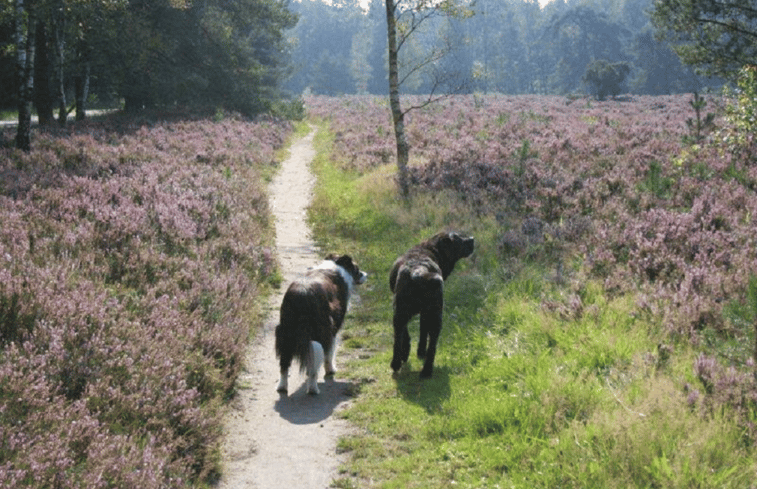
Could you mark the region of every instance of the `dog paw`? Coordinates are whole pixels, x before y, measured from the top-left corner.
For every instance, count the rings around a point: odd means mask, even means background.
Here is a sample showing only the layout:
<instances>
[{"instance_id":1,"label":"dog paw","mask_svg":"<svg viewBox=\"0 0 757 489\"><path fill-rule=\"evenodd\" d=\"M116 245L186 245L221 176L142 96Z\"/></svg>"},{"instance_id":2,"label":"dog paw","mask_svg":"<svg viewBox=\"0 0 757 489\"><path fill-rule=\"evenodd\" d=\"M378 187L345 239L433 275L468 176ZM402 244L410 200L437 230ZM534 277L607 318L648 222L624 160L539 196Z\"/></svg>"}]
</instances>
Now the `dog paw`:
<instances>
[{"instance_id":1,"label":"dog paw","mask_svg":"<svg viewBox=\"0 0 757 489\"><path fill-rule=\"evenodd\" d=\"M392 369L394 372L398 372L400 369L403 363L404 362L393 360L390 365Z\"/></svg>"},{"instance_id":2,"label":"dog paw","mask_svg":"<svg viewBox=\"0 0 757 489\"><path fill-rule=\"evenodd\" d=\"M430 369L428 371L425 369L423 369L420 373L420 378L423 379L428 379L432 377L432 373L434 372Z\"/></svg>"},{"instance_id":3,"label":"dog paw","mask_svg":"<svg viewBox=\"0 0 757 489\"><path fill-rule=\"evenodd\" d=\"M306 382L306 390L307 394L313 395L317 395L320 394L319 387L318 389L317 376L308 377L308 378Z\"/></svg>"}]
</instances>

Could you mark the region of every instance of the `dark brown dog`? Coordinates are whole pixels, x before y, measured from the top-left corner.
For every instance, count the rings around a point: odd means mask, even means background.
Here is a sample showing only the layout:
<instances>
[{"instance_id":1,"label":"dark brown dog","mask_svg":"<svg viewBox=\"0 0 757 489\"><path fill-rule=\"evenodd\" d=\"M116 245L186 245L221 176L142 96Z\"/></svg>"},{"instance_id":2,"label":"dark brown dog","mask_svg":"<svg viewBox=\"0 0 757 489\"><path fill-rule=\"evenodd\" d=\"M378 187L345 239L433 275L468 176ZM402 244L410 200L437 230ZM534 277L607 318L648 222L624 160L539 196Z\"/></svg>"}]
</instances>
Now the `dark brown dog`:
<instances>
[{"instance_id":1,"label":"dark brown dog","mask_svg":"<svg viewBox=\"0 0 757 489\"><path fill-rule=\"evenodd\" d=\"M462 237L454 232L443 232L414 247L395 261L389 277L391 290L394 294L394 349L391 367L396 373L408 359L410 350L410 338L407 327L408 323L413 316L420 313L420 334L417 354L419 358L425 358L424 366L420 374L422 378L432 377L437 342L442 326L443 300L443 284L459 259L470 256L474 249L474 237Z\"/></svg>"}]
</instances>

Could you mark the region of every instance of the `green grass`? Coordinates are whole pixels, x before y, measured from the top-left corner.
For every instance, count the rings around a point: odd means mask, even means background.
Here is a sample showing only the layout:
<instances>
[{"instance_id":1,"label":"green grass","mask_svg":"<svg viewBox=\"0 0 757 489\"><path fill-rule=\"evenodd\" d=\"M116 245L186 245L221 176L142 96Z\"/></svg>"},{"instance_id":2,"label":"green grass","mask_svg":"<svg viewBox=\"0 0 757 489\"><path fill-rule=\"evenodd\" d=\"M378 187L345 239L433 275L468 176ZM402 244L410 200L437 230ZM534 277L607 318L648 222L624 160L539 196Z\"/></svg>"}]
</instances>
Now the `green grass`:
<instances>
[{"instance_id":1,"label":"green grass","mask_svg":"<svg viewBox=\"0 0 757 489\"><path fill-rule=\"evenodd\" d=\"M341 354L351 357L340 373L355 382L357 398L344 414L357 428L356 434L340 441L339 449L350 456L336 487L429 488L460 487L521 487L525 488L586 487L752 487L755 472L754 451L743 442L742 434L726 413L703 413L689 405L684 387L702 388L691 369L697 353L685 344L674 344L671 357L658 355L658 344L673 341L660 336L658 324L636 307L633 296L608 297L600 285L585 277L577 264L566 273L567 280L554 280L553 260L533 256L516 268L499 256L497 248L498 227L494 220L471 215L453 193L416 194L409 206L396 198L392 165L361 175L342 172L331 156L331 137L322 124L315 139L318 153L314 166L320 181L309 216L322 250L351 253L371 276L346 321ZM391 297L386 277L395 258L412 245L444 228L457 228L477 236L477 250L472 258L461 261L445 285L444 325L433 379L419 380L420 361L413 358L397 375L391 374ZM417 318L411 325L411 338L417 342Z\"/></svg>"}]
</instances>

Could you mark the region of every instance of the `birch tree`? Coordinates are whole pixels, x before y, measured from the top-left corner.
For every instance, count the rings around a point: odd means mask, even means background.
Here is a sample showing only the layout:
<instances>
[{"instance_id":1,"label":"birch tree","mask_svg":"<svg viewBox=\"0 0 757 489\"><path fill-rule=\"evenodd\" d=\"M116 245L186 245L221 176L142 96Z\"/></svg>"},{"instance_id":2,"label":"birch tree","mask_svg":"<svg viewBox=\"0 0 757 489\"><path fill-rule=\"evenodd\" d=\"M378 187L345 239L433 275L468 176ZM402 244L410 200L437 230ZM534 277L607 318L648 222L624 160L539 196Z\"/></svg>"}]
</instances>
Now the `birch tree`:
<instances>
[{"instance_id":1,"label":"birch tree","mask_svg":"<svg viewBox=\"0 0 757 489\"><path fill-rule=\"evenodd\" d=\"M422 104L403 110L400 97L402 83L423 70L431 68L451 51L451 46L444 43L427 51L425 55L419 58L414 58L408 66L400 67L400 53L422 26L433 18L441 16L466 17L471 15L471 11L467 8L469 2L456 2L452 0L435 1L431 0L385 0L387 24L389 97L396 143L399 190L403 198L407 201L410 193L408 168L410 148L405 133L405 116L409 111L426 105L438 98L438 90L443 88L449 80L447 74L437 72L428 97Z\"/></svg>"}]
</instances>

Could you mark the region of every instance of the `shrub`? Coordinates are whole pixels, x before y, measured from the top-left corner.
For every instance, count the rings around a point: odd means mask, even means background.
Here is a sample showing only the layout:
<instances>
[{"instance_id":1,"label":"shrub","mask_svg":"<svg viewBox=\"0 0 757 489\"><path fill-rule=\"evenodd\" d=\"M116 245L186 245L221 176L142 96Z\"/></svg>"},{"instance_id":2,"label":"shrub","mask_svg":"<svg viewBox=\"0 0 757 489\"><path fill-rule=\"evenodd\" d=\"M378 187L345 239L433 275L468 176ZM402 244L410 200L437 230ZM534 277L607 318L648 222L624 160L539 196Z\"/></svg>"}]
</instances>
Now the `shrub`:
<instances>
[{"instance_id":1,"label":"shrub","mask_svg":"<svg viewBox=\"0 0 757 489\"><path fill-rule=\"evenodd\" d=\"M695 112L696 119L687 119L686 123L691 133L685 137L685 141L696 144L702 141L707 133L713 128L715 115L714 113L707 113L703 118L702 113L703 109L706 107L707 103L706 99L698 94L698 92L694 92L693 97L690 103Z\"/></svg>"},{"instance_id":2,"label":"shrub","mask_svg":"<svg viewBox=\"0 0 757 489\"><path fill-rule=\"evenodd\" d=\"M267 201L259 173L266 170L290 129L289 124L199 120L142 121L117 117L103 123L87 122L70 127L70 131L41 134L35 149L27 155L6 149L0 156L0 172L11 176L0 190L0 448L0 487L183 487L202 484L218 472L222 401L232 393L261 291L260 284L274 274Z\"/></svg>"},{"instance_id":3,"label":"shrub","mask_svg":"<svg viewBox=\"0 0 757 489\"><path fill-rule=\"evenodd\" d=\"M596 60L589 64L583 77L583 82L587 84L598 100L604 100L608 95L617 96L622 92L622 85L630 71L629 65L625 62L611 63L605 60Z\"/></svg>"},{"instance_id":4,"label":"shrub","mask_svg":"<svg viewBox=\"0 0 757 489\"><path fill-rule=\"evenodd\" d=\"M757 66L747 65L740 70L737 81L737 89L735 95L726 106L726 118L730 124L723 131L723 142L732 153L747 159L753 164L755 160L755 151L757 144L757 139L754 135L757 131Z\"/></svg>"}]
</instances>

